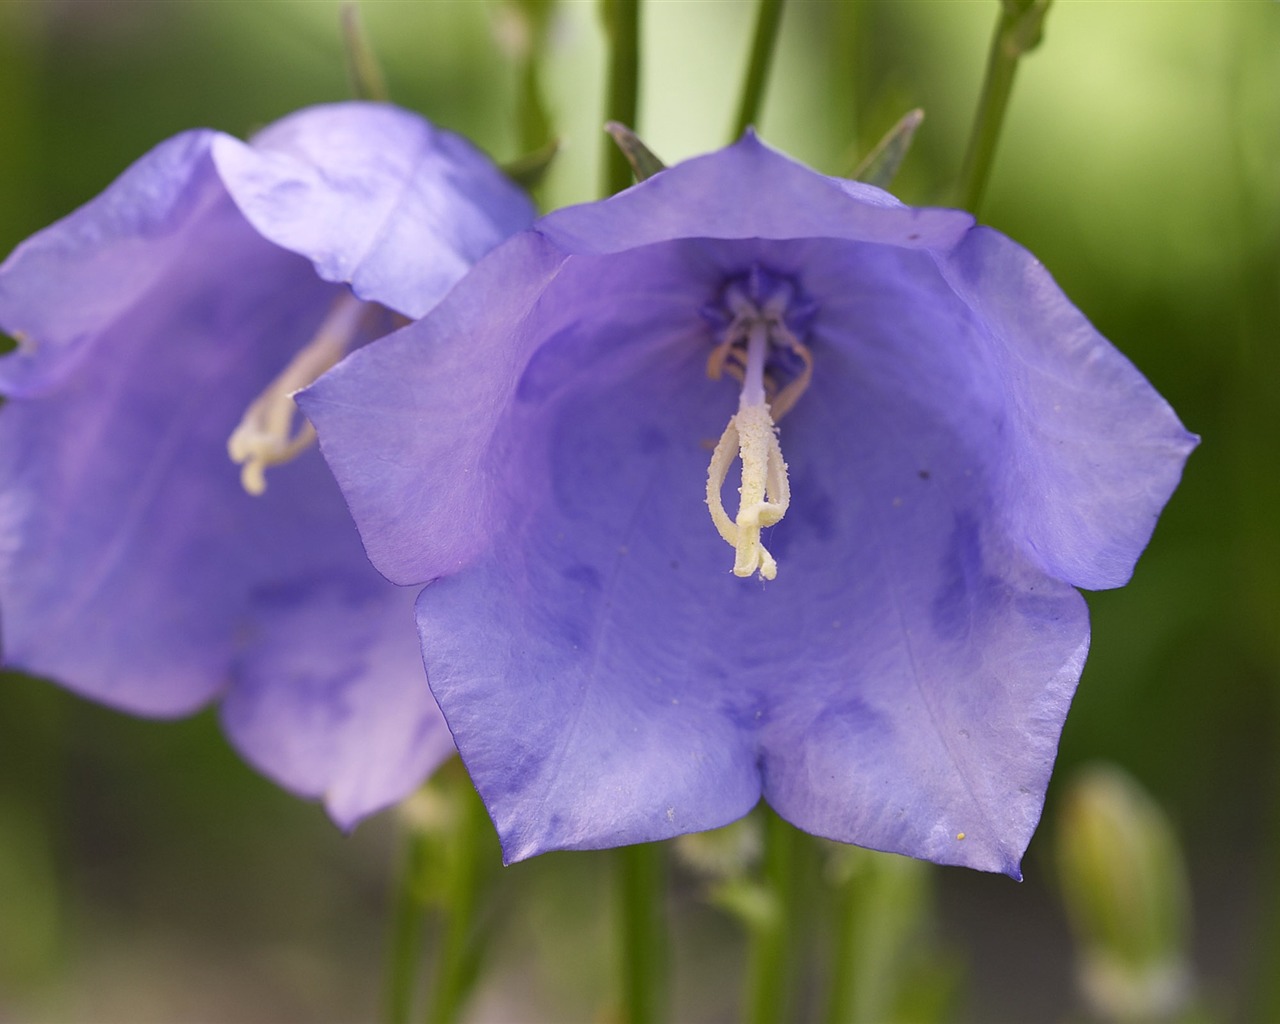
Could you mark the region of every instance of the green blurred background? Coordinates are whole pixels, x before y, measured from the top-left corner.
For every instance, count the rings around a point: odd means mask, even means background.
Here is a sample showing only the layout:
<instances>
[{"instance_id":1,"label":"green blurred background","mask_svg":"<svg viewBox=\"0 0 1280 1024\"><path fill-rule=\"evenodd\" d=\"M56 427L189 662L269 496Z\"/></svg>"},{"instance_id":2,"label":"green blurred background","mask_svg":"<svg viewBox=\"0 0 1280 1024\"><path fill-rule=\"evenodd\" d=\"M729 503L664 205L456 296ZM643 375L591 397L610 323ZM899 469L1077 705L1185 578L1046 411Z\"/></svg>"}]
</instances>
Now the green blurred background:
<instances>
[{"instance_id":1,"label":"green blurred background","mask_svg":"<svg viewBox=\"0 0 1280 1024\"><path fill-rule=\"evenodd\" d=\"M1022 65L982 217L1034 251L1093 322L1136 362L1203 440L1129 588L1092 596L1094 646L1066 730L1044 822L1024 862L1025 883L953 869L931 871L929 943L950 980L944 1019L1034 1021L1085 1020L1054 860L1060 794L1083 762L1103 759L1125 767L1169 814L1192 871L1192 959L1208 1019L1280 1020L1280 58L1280 3L1058 0L1048 16L1045 44ZM6 676L0 684L0 1021L348 1021L376 1014L397 823L386 814L343 837L316 808L290 798L245 768L223 743L212 713L174 724L134 720L86 703L45 682ZM211 126L242 135L302 105L348 97L335 2L7 0L0 2L0 251L87 200L154 143L187 127ZM919 105L928 115L894 190L909 203L946 203L958 169L996 16L996 2L790 2L761 131L764 138L825 172L843 173L903 112ZM552 855L502 871L492 962L472 1007L475 1020L601 1019L613 973L607 855ZM518 18L498 0L364 3L365 20L398 101L472 137L499 159L517 157ZM640 133L668 163L725 143L741 79L755 6L735 0L654 0L645 6ZM566 144L538 194L545 208L596 197L603 56L594 3L565 0L549 23L541 82L551 120ZM674 875L676 1019L735 1020L742 951L738 931L687 869Z\"/></svg>"}]
</instances>

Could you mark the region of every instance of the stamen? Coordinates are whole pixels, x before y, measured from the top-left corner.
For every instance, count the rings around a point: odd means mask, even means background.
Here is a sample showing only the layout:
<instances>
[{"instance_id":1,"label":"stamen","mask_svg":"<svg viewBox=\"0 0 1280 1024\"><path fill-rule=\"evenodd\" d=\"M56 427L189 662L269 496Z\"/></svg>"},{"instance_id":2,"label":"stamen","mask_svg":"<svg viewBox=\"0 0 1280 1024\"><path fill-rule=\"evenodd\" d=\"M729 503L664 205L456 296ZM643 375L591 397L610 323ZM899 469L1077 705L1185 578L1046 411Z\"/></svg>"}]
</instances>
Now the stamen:
<instances>
[{"instance_id":1,"label":"stamen","mask_svg":"<svg viewBox=\"0 0 1280 1024\"><path fill-rule=\"evenodd\" d=\"M775 423L779 421L792 409L811 383L813 367L813 359L809 348L800 341L779 316L774 320L767 321L769 342L794 353L802 365L802 370L779 391L771 372L766 371L763 376L763 386ZM726 372L740 383L746 383L746 357L743 351L743 345L749 335L742 320L735 320L708 357L707 374L710 379L719 380Z\"/></svg>"},{"instance_id":2,"label":"stamen","mask_svg":"<svg viewBox=\"0 0 1280 1024\"><path fill-rule=\"evenodd\" d=\"M813 360L808 347L803 344L784 325L777 325L771 333L771 338L797 355L803 364L803 371L792 380L771 400L770 407L776 423L796 404L812 380Z\"/></svg>"},{"instance_id":3,"label":"stamen","mask_svg":"<svg viewBox=\"0 0 1280 1024\"><path fill-rule=\"evenodd\" d=\"M315 442L315 430L304 417L295 431L294 420L300 415L291 395L313 382L342 358L350 347L370 306L350 294L344 294L335 303L314 337L299 351L285 368L249 406L228 440L228 453L232 461L241 465L241 484L250 495L259 496L266 490L265 469L289 462Z\"/></svg>"},{"instance_id":4,"label":"stamen","mask_svg":"<svg viewBox=\"0 0 1280 1024\"><path fill-rule=\"evenodd\" d=\"M742 578L759 573L760 578L775 579L778 564L760 540L762 529L780 522L789 507L790 495L787 468L781 452L776 424L796 403L812 380L813 356L792 330L802 330L815 309L798 294L794 284L755 266L747 274L729 283L721 293L719 304L706 307L703 314L717 330L717 343L708 357L707 374L715 380L727 372L742 384L739 406L714 449L708 471L706 500L716 532L735 549L734 574ZM742 463L739 510L731 520L723 505L722 488L736 457Z\"/></svg>"}]
</instances>

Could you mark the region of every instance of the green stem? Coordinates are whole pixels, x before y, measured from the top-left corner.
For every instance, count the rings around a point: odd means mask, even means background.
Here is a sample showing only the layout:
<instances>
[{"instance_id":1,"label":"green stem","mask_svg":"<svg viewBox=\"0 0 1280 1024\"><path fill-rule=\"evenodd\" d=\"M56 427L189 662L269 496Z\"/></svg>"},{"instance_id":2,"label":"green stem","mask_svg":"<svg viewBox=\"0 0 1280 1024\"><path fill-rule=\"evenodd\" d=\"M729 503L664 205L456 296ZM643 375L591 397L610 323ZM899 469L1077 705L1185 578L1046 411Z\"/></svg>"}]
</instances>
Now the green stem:
<instances>
[{"instance_id":1,"label":"green stem","mask_svg":"<svg viewBox=\"0 0 1280 1024\"><path fill-rule=\"evenodd\" d=\"M758 122L763 98L778 34L784 0L760 0L757 11L757 21L745 80L731 141L736 141L748 127Z\"/></svg>"},{"instance_id":2,"label":"green stem","mask_svg":"<svg viewBox=\"0 0 1280 1024\"><path fill-rule=\"evenodd\" d=\"M771 897L772 911L768 919L758 923L751 931L748 962L748 1021L752 1024L777 1024L788 1019L787 1010L789 993L792 939L791 916L794 885L795 830L770 809L764 811L764 834L763 881Z\"/></svg>"},{"instance_id":3,"label":"green stem","mask_svg":"<svg viewBox=\"0 0 1280 1024\"><path fill-rule=\"evenodd\" d=\"M516 55L516 74L517 80L516 113L518 145L520 153L531 153L546 146L554 134L541 83L543 59L547 44L548 25L554 10L554 0L511 0L513 16L522 20L527 46Z\"/></svg>"},{"instance_id":4,"label":"green stem","mask_svg":"<svg viewBox=\"0 0 1280 1024\"><path fill-rule=\"evenodd\" d=\"M417 884L428 843L415 828L409 834L404 850L394 898L385 997L385 1020L390 1024L408 1024L412 1016L415 982L422 957L425 926L425 908Z\"/></svg>"},{"instance_id":5,"label":"green stem","mask_svg":"<svg viewBox=\"0 0 1280 1024\"><path fill-rule=\"evenodd\" d=\"M665 848L659 843L646 843L623 848L619 851L618 876L621 901L623 1021L627 1024L653 1024L666 1018L666 989L667 957L665 899Z\"/></svg>"},{"instance_id":6,"label":"green stem","mask_svg":"<svg viewBox=\"0 0 1280 1024\"><path fill-rule=\"evenodd\" d=\"M546 145L552 135L550 120L541 91L539 73L539 62L536 56L530 55L525 58L520 71L521 86L518 113L520 152L529 152Z\"/></svg>"},{"instance_id":7,"label":"green stem","mask_svg":"<svg viewBox=\"0 0 1280 1024\"><path fill-rule=\"evenodd\" d=\"M361 17L358 5L354 0L347 0L340 7L340 21L350 85L357 99L384 102L389 100L389 93L381 66L370 42Z\"/></svg>"},{"instance_id":8,"label":"green stem","mask_svg":"<svg viewBox=\"0 0 1280 1024\"><path fill-rule=\"evenodd\" d=\"M1002 8L992 42L978 108L960 176L959 205L975 214L980 206L986 189L1020 57L1039 43L1044 18L1051 0L1002 0Z\"/></svg>"},{"instance_id":9,"label":"green stem","mask_svg":"<svg viewBox=\"0 0 1280 1024\"><path fill-rule=\"evenodd\" d=\"M856 892L853 884L845 883L838 888L833 898L834 922L834 933L831 945L831 983L825 1019L826 1024L844 1024L855 1019L855 996L854 973L850 966L854 963L857 946Z\"/></svg>"},{"instance_id":10,"label":"green stem","mask_svg":"<svg viewBox=\"0 0 1280 1024\"><path fill-rule=\"evenodd\" d=\"M477 972L479 953L476 924L483 860L482 840L487 818L478 796L467 783L460 797L459 820L452 838L447 904L443 910L434 983L425 1019L430 1024L449 1024L457 1020Z\"/></svg>"},{"instance_id":11,"label":"green stem","mask_svg":"<svg viewBox=\"0 0 1280 1024\"><path fill-rule=\"evenodd\" d=\"M637 125L639 82L639 16L640 0L602 0L602 10L608 51L608 70L605 121L615 121L634 129ZM632 182L631 167L615 145L606 140L604 144L604 195L610 195L629 187Z\"/></svg>"}]
</instances>

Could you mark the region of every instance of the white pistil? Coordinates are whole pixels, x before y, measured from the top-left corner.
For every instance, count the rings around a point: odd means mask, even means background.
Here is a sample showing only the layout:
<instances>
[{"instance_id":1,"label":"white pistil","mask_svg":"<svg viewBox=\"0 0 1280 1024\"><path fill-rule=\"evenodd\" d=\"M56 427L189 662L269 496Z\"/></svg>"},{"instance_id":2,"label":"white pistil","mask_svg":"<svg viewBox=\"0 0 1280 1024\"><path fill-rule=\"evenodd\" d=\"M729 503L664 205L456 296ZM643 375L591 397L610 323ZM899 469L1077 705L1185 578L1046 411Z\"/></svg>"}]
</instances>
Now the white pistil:
<instances>
[{"instance_id":1,"label":"white pistil","mask_svg":"<svg viewBox=\"0 0 1280 1024\"><path fill-rule=\"evenodd\" d=\"M246 492L257 497L266 490L265 469L292 460L314 442L316 434L312 425L303 418L295 430L295 420L301 416L291 395L313 382L342 358L350 347L368 306L352 295L346 293L336 301L314 337L299 351L285 368L248 407L226 444L232 461L241 465L241 482Z\"/></svg>"},{"instance_id":2,"label":"white pistil","mask_svg":"<svg viewBox=\"0 0 1280 1024\"><path fill-rule=\"evenodd\" d=\"M790 498L787 470L765 393L763 374L769 339L769 327L758 318L748 326L746 363L738 412L730 420L713 453L708 473L707 502L713 522L721 537L737 551L733 571L738 577L748 577L757 571L762 579L774 579L777 572L776 561L761 542L761 529L775 524L782 519L788 507ZM736 455L742 464L739 510L734 520L730 519L723 506L721 490Z\"/></svg>"}]
</instances>

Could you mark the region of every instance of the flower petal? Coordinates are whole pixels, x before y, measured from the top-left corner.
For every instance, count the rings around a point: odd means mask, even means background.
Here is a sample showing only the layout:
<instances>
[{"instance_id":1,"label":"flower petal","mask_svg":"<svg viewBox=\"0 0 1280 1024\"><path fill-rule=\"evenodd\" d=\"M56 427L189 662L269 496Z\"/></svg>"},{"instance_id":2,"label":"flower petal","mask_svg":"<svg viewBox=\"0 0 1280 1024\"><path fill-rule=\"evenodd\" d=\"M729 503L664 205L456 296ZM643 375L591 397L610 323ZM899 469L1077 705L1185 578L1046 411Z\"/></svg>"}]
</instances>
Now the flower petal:
<instances>
[{"instance_id":1,"label":"flower petal","mask_svg":"<svg viewBox=\"0 0 1280 1024\"><path fill-rule=\"evenodd\" d=\"M762 691L765 796L779 813L807 831L846 842L1018 876L1018 864L1039 818L1060 734L1088 650L1089 628L1085 602L1073 588L1046 575L1007 541L992 510L999 500L987 469L987 452L970 445L934 404L918 404L860 367L846 352L825 350L824 371L784 426L784 449L792 460L793 513L775 529L771 545L790 586L798 579L804 588L768 616L782 620L772 642L789 648L805 672L780 671L771 689Z\"/></svg>"},{"instance_id":2,"label":"flower petal","mask_svg":"<svg viewBox=\"0 0 1280 1024\"><path fill-rule=\"evenodd\" d=\"M1094 328L1062 292L1038 260L1015 243L990 229L975 229L940 268L955 291L970 307L989 337L986 361L998 368L1008 393L1009 432L1001 506L1010 530L1045 571L1076 586L1097 590L1126 583L1181 475L1186 458L1198 442L1142 374Z\"/></svg>"},{"instance_id":3,"label":"flower petal","mask_svg":"<svg viewBox=\"0 0 1280 1024\"><path fill-rule=\"evenodd\" d=\"M215 132L190 131L165 141L131 166L99 197L19 245L0 267L0 327L17 338L20 347L0 361L0 389L11 398L34 394L53 388L86 357L101 335L101 325L115 322L150 293L191 241L190 227L225 195L207 155Z\"/></svg>"},{"instance_id":4,"label":"flower petal","mask_svg":"<svg viewBox=\"0 0 1280 1024\"><path fill-rule=\"evenodd\" d=\"M345 826L409 793L453 748L427 685L412 623L412 595L385 583L367 562L333 478L316 450L275 471L265 496L246 495L226 449L227 438L249 403L318 325L339 289L318 280L308 262L259 238L226 196L191 208L164 273L119 316L83 337L81 354L47 394L10 401L0 416L0 590L6 663L59 681L79 693L127 711L162 716L186 714L229 688L224 718L230 738L252 764L296 793L324 797L336 821ZM64 269L64 281L94 287L98 266L111 264L107 251Z\"/></svg>"},{"instance_id":5,"label":"flower petal","mask_svg":"<svg viewBox=\"0 0 1280 1024\"><path fill-rule=\"evenodd\" d=\"M153 715L182 715L225 690L224 722L232 741L258 768L301 795L322 797L343 826L407 794L453 747L427 685L411 617L412 595L385 583L367 562L340 494L317 451L274 470L265 497L249 497L227 452L228 439L248 406L308 341L346 288L321 281L310 261L344 260L358 287L409 312L443 292L473 258L530 217L529 202L469 145L394 107L351 104L305 111L268 129L250 147L212 132L192 132L161 144L88 205L24 243L0 269L0 325L15 332L20 348L0 361L0 383L10 400L0 415L0 586L6 664L55 678L75 691L128 711ZM298 205L300 190L337 221L323 226ZM353 224L360 230L354 246L341 241ZM297 243L302 255L274 243Z\"/></svg>"},{"instance_id":6,"label":"flower petal","mask_svg":"<svg viewBox=\"0 0 1280 1024\"><path fill-rule=\"evenodd\" d=\"M249 222L267 239L311 259L324 280L349 283L359 297L379 302L409 317L421 317L490 248L531 222L534 210L528 198L469 142L406 111L384 104L352 102L307 108L277 122L245 144L227 135L216 138L212 154L227 188Z\"/></svg>"},{"instance_id":7,"label":"flower petal","mask_svg":"<svg viewBox=\"0 0 1280 1024\"><path fill-rule=\"evenodd\" d=\"M509 280L509 262L482 263L455 288L447 308L439 307L430 327L419 321L356 352L295 397L320 432L322 450L359 525L370 559L393 583L416 584L458 568L481 545L488 543L490 526L485 510L488 490L502 481L476 475L476 465L529 356L519 350L519 325L564 257L531 232L511 239L510 259L529 274L524 281ZM474 331L470 323L488 319L493 329ZM340 438L328 448L326 437Z\"/></svg>"},{"instance_id":8,"label":"flower petal","mask_svg":"<svg viewBox=\"0 0 1280 1024\"><path fill-rule=\"evenodd\" d=\"M913 249L946 250L957 244L974 222L969 214L954 209L906 207L888 193L869 185L822 176L771 148L750 134L729 148L683 162L611 198L556 211L539 220L536 229L568 253L610 253L678 238L712 237L726 239L827 237L888 244Z\"/></svg>"},{"instance_id":9,"label":"flower petal","mask_svg":"<svg viewBox=\"0 0 1280 1024\"><path fill-rule=\"evenodd\" d=\"M237 471L226 456L226 439L263 381L272 379L323 314L334 288L316 280L307 262L258 238L225 196L189 207L184 222L170 225L168 266L115 317L76 336L77 356L60 365L58 387L41 396L9 401L0 417L0 478L5 481L0 518L0 591L6 661L28 671L58 678L72 689L126 710L155 715L185 714L224 686L247 583L260 570L237 538L257 509L239 487ZM60 268L65 287L95 294L104 268L133 254L137 239L104 233L100 252L83 245ZM30 248L57 253L62 233L91 238L85 218L48 229ZM36 335L36 353L60 346Z\"/></svg>"},{"instance_id":10,"label":"flower petal","mask_svg":"<svg viewBox=\"0 0 1280 1024\"><path fill-rule=\"evenodd\" d=\"M273 472L270 488L262 498L267 514L256 520L245 541L262 553L297 549L290 536L300 533L308 539L304 557L273 569L249 594L240 646L232 671L233 681L220 710L229 741L259 770L302 797L323 797L333 818L344 827L409 795L455 748L427 684L413 622L414 592L389 585L368 565L335 485L317 451Z\"/></svg>"}]
</instances>

